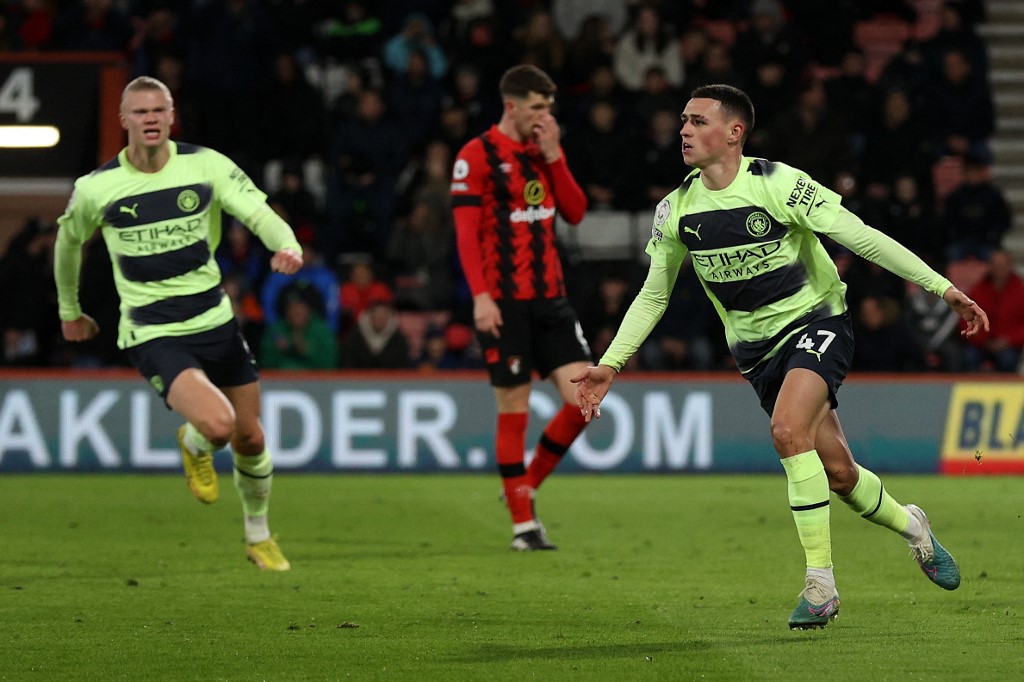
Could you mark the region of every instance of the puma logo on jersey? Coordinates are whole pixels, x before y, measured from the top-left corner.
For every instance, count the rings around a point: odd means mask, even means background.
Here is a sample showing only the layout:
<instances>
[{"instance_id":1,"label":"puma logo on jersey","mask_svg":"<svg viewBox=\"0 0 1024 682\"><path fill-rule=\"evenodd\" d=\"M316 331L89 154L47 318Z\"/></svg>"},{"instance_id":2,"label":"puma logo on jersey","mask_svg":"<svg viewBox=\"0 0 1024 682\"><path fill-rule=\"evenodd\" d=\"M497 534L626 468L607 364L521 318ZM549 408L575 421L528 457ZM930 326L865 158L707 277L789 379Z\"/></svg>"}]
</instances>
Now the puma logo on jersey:
<instances>
[{"instance_id":1,"label":"puma logo on jersey","mask_svg":"<svg viewBox=\"0 0 1024 682\"><path fill-rule=\"evenodd\" d=\"M688 226L684 226L683 229L684 233L690 233L694 235L698 240L702 240L699 234L700 227L701 229L702 224L698 224L697 228L692 228Z\"/></svg>"},{"instance_id":2,"label":"puma logo on jersey","mask_svg":"<svg viewBox=\"0 0 1024 682\"><path fill-rule=\"evenodd\" d=\"M807 348L809 349L804 349L809 353L815 355L819 362L821 361L821 357L822 353L819 351L811 349Z\"/></svg>"},{"instance_id":3,"label":"puma logo on jersey","mask_svg":"<svg viewBox=\"0 0 1024 682\"><path fill-rule=\"evenodd\" d=\"M122 206L119 207L119 213L125 213L130 214L133 218L138 219L137 211L138 201L131 206L132 207Z\"/></svg>"}]
</instances>

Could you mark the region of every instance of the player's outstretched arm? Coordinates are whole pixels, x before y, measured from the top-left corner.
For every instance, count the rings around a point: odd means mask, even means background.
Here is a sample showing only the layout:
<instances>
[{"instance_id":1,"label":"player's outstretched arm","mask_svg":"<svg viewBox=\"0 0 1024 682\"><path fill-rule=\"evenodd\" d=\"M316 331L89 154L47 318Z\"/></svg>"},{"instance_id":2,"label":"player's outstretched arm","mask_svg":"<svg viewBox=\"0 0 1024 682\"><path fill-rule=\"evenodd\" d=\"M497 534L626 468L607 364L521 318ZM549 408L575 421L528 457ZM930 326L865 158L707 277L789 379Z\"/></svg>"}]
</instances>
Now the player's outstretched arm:
<instances>
[{"instance_id":1,"label":"player's outstretched arm","mask_svg":"<svg viewBox=\"0 0 1024 682\"><path fill-rule=\"evenodd\" d=\"M967 324L966 328L961 331L961 335L965 337L973 337L981 331L989 331L989 320L987 314L977 303L955 287L951 286L943 293L943 299L952 309L958 313Z\"/></svg>"},{"instance_id":2,"label":"player's outstretched arm","mask_svg":"<svg viewBox=\"0 0 1024 682\"><path fill-rule=\"evenodd\" d=\"M285 248L276 252L271 259L271 269L275 272L279 272L285 274L295 274L303 265L303 259L301 254L295 250L290 248Z\"/></svg>"},{"instance_id":3,"label":"player's outstretched arm","mask_svg":"<svg viewBox=\"0 0 1024 682\"><path fill-rule=\"evenodd\" d=\"M581 373L569 379L576 385L574 395L575 401L580 410L586 422L590 422L592 418L600 418L600 403L606 395L617 373L615 369L606 365L589 366Z\"/></svg>"},{"instance_id":4,"label":"player's outstretched arm","mask_svg":"<svg viewBox=\"0 0 1024 682\"><path fill-rule=\"evenodd\" d=\"M83 313L80 317L74 320L61 322L62 335L66 341L77 342L86 341L96 336L99 330L99 327L95 320L89 315Z\"/></svg>"}]
</instances>

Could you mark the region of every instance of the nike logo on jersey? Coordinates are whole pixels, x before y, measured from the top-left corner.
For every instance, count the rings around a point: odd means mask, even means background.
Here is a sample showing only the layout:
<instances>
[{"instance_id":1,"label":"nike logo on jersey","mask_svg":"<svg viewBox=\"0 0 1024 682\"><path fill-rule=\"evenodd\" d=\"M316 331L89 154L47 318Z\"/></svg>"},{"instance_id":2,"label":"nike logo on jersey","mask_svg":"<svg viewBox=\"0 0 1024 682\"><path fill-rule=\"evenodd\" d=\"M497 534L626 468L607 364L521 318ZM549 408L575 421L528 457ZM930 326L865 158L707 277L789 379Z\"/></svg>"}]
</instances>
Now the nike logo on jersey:
<instances>
[{"instance_id":1,"label":"nike logo on jersey","mask_svg":"<svg viewBox=\"0 0 1024 682\"><path fill-rule=\"evenodd\" d=\"M136 201L131 207L123 206L119 206L119 213L125 213L130 214L133 218L138 219L137 210L138 204Z\"/></svg>"},{"instance_id":2,"label":"nike logo on jersey","mask_svg":"<svg viewBox=\"0 0 1024 682\"><path fill-rule=\"evenodd\" d=\"M700 227L701 229L702 224L698 224L697 228L692 228L688 226L683 226L684 233L690 233L694 235L698 240L702 240L699 234Z\"/></svg>"}]
</instances>

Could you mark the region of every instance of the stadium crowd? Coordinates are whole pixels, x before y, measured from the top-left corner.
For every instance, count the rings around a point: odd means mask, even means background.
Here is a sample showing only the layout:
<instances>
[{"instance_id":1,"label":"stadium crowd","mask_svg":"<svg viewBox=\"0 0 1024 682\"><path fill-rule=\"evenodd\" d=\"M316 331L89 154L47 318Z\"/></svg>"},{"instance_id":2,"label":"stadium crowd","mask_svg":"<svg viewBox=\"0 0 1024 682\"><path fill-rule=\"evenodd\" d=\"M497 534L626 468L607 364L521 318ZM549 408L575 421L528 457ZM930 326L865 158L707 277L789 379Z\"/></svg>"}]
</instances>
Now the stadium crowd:
<instances>
[{"instance_id":1,"label":"stadium crowd","mask_svg":"<svg viewBox=\"0 0 1024 682\"><path fill-rule=\"evenodd\" d=\"M938 299L832 244L832 254L845 280L858 335L854 369L862 371L1017 371L1024 342L1024 286L1002 242L1012 218L1006 199L991 179L989 139L996 127L986 48L974 27L985 18L982 0L945 0L927 23L917 0L815 2L811 0L328 0L1 0L0 49L7 51L120 51L133 75L153 75L169 85L175 99L174 139L213 147L232 158L269 193L271 206L293 226L306 252L306 266L294 277L269 272L267 252L243 225L229 224L216 256L250 346L267 369L412 368L430 371L483 366L474 340L471 301L456 255L449 194L452 155L501 117L497 78L511 65L530 62L546 70L558 82L557 111L568 163L588 198L590 212L630 212L646 223L656 203L686 176L679 148L679 114L692 88L709 83L734 84L751 94L758 120L745 152L786 162L831 185L854 213L907 246L974 296L992 317L992 331L965 343L959 338L957 316ZM117 299L102 239L90 243L83 273L82 304L97 313L101 335L72 349L60 339L52 273L53 215L30 219L0 257L0 325L4 334L2 365L104 367L127 364L116 345ZM639 370L716 370L733 368L718 319L693 277L680 277L667 314L631 363ZM610 341L647 267L632 254L587 267L570 251L564 258L569 295L597 357ZM899 47L884 61L864 49L863 27L878 21L906 28Z\"/></svg>"}]
</instances>

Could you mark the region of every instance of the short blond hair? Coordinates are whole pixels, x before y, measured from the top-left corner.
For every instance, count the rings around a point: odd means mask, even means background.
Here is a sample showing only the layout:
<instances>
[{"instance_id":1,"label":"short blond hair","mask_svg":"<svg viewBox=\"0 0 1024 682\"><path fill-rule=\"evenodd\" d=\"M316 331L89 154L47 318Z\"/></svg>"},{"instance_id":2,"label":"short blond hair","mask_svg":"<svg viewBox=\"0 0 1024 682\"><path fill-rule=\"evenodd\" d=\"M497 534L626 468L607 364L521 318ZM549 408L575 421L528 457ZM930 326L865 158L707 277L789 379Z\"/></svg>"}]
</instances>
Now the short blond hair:
<instances>
[{"instance_id":1,"label":"short blond hair","mask_svg":"<svg viewBox=\"0 0 1024 682\"><path fill-rule=\"evenodd\" d=\"M168 87L161 80L148 76L139 76L128 83L125 87L122 93L122 107L128 93L149 90L157 90L162 91L167 98L173 109L173 97Z\"/></svg>"}]
</instances>

